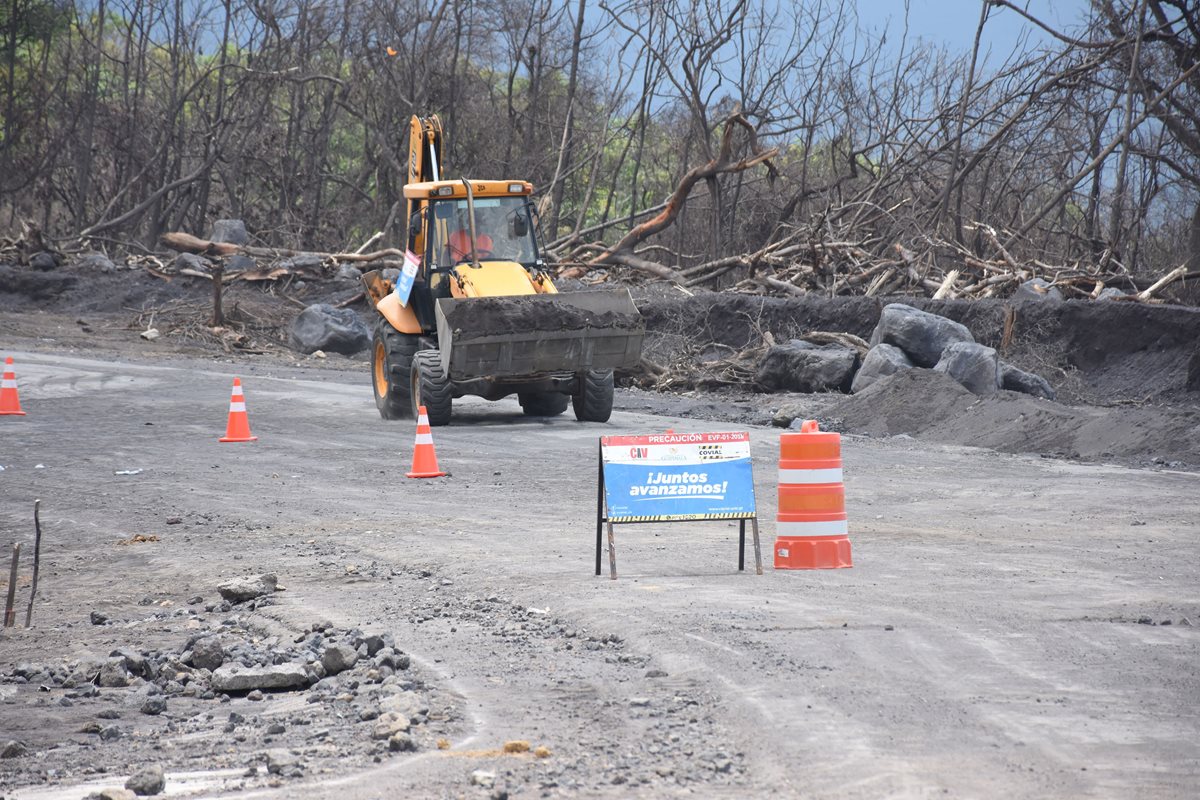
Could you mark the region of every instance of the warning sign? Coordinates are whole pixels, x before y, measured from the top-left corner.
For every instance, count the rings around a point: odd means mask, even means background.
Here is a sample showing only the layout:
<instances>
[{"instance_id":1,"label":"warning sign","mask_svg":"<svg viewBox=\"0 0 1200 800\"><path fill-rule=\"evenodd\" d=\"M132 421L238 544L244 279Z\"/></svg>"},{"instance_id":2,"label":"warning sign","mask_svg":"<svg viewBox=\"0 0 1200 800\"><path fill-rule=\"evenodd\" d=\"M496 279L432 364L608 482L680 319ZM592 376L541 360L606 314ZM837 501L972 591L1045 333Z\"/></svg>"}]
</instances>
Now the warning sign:
<instances>
[{"instance_id":1,"label":"warning sign","mask_svg":"<svg viewBox=\"0 0 1200 800\"><path fill-rule=\"evenodd\" d=\"M601 437L601 450L604 490L608 519L615 523L715 519L748 519L756 516L749 437L746 432Z\"/></svg>"}]
</instances>

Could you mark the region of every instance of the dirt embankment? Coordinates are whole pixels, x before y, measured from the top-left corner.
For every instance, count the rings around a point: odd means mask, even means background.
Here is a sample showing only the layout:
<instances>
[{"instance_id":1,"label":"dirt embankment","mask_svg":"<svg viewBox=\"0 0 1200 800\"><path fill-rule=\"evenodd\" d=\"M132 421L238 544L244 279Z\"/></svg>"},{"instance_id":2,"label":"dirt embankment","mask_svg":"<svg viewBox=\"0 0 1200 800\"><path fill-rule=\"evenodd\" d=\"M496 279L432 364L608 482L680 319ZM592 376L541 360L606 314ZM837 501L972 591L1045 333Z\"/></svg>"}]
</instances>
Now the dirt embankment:
<instances>
[{"instance_id":1,"label":"dirt embankment","mask_svg":"<svg viewBox=\"0 0 1200 800\"><path fill-rule=\"evenodd\" d=\"M1200 309L1119 302L1070 302L934 301L903 299L905 303L965 324L977 341L996 348L1006 362L1046 377L1058 392L1059 403L1006 391L978 397L944 374L918 369L887 377L858 395L769 395L758 400L792 412L781 415L784 424L790 415L815 416L832 429L878 436L908 435L926 440L1056 456L1147 465L1200 466ZM780 341L812 331L839 331L869 338L887 301L866 298L780 299L715 294L686 298L665 297L641 305L647 324L651 350L664 355L685 347L701 350L712 342L738 349L759 344L767 331Z\"/></svg>"},{"instance_id":2,"label":"dirt embankment","mask_svg":"<svg viewBox=\"0 0 1200 800\"><path fill-rule=\"evenodd\" d=\"M778 341L812 331L838 331L869 338L886 303L899 302L958 321L967 327L978 342L997 349L1002 359L1047 378L1057 389L1060 401L1103 404L1116 402L1158 400L1200 403L1200 385L1200 308L1149 305L1129 302L1051 301L1012 303L1003 300L937 301L914 298L810 298L782 299L723 294L705 294L690 298L665 297L638 304L651 332L665 338L684 337L695 344L715 343L741 348L759 343L764 332L771 332ZM1012 313L1011 333L1005 341L1006 317ZM1194 391L1188 393L1189 364Z\"/></svg>"}]
</instances>

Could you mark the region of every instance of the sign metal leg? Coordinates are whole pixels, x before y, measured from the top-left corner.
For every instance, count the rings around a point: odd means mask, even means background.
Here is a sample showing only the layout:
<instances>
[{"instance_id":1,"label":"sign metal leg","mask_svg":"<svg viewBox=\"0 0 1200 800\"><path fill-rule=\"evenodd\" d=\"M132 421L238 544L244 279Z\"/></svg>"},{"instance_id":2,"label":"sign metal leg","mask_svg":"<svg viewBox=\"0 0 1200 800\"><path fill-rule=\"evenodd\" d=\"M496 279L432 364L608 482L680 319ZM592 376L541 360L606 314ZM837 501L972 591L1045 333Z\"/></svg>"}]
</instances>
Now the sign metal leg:
<instances>
[{"instance_id":1,"label":"sign metal leg","mask_svg":"<svg viewBox=\"0 0 1200 800\"><path fill-rule=\"evenodd\" d=\"M738 565L738 572L744 571L745 553L745 518L739 520L739 542Z\"/></svg>"},{"instance_id":2,"label":"sign metal leg","mask_svg":"<svg viewBox=\"0 0 1200 800\"><path fill-rule=\"evenodd\" d=\"M607 524L607 532L609 552L610 580L617 580L616 561L615 542L614 538L613 525L610 520Z\"/></svg>"},{"instance_id":3,"label":"sign metal leg","mask_svg":"<svg viewBox=\"0 0 1200 800\"><path fill-rule=\"evenodd\" d=\"M756 575L763 575L763 569L760 542L758 520L755 516L751 521L752 525L752 533L756 567Z\"/></svg>"}]
</instances>

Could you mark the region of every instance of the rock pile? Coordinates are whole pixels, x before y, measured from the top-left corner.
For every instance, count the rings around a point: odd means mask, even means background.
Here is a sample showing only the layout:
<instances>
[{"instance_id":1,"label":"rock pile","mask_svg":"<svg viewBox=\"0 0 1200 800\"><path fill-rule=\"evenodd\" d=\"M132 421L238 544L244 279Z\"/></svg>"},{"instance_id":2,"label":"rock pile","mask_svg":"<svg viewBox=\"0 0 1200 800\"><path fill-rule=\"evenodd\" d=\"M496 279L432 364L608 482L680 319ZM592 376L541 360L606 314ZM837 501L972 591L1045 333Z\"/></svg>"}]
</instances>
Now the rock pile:
<instances>
[{"instance_id":1,"label":"rock pile","mask_svg":"<svg viewBox=\"0 0 1200 800\"><path fill-rule=\"evenodd\" d=\"M1052 400L1056 393L1045 379L1001 361L995 349L976 342L968 329L958 322L902 304L890 304L883 309L866 354L839 344L819 346L798 340L770 347L759 364L754 386L760 391L822 392L826 391L861 392L880 379L914 367L926 368L948 375L975 395L990 395L1002 390L1021 392Z\"/></svg>"},{"instance_id":2,"label":"rock pile","mask_svg":"<svg viewBox=\"0 0 1200 800\"><path fill-rule=\"evenodd\" d=\"M117 647L106 656L65 659L58 663L19 663L0 675L0 686L19 693L82 721L76 746L93 756L75 759L76 766L102 773L120 772L122 762L137 768L122 789L105 789L109 798L158 794L168 780L161 765L146 766L144 756L156 757L151 730L200 735L220 729L224 738L262 748L256 755L243 750L238 759L256 762L245 776L261 775L269 782L305 776L305 744L313 737L349 753L383 754L418 750L437 733L419 734L417 728L429 722L430 708L426 685L408 672L412 661L389 634L339 628L320 620L292 637L271 635L247 615L237 615L199 627L195 613L188 609L190 634L173 649ZM0 743L0 756L18 764L39 758L40 746L15 739ZM304 693L304 711L284 711L284 705L267 702L277 693ZM253 580L222 584L223 595L257 581L261 589L275 591L274 576L254 576ZM208 605L210 610L229 609L228 602ZM446 721L448 712L440 709L435 718ZM233 710L217 715L218 703ZM241 611L263 597L239 605Z\"/></svg>"}]
</instances>

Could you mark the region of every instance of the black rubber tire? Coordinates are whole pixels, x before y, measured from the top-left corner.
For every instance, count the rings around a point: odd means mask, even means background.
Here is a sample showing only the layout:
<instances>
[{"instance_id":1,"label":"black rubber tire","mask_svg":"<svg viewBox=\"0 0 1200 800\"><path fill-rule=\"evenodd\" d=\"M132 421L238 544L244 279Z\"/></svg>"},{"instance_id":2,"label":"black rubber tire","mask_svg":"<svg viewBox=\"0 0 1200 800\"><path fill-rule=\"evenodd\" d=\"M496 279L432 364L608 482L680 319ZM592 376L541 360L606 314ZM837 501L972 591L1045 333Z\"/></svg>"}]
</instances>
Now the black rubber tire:
<instances>
[{"instance_id":1,"label":"black rubber tire","mask_svg":"<svg viewBox=\"0 0 1200 800\"><path fill-rule=\"evenodd\" d=\"M607 422L611 416L614 394L613 371L590 371L579 374L580 392L571 397L573 409L577 420L587 422Z\"/></svg>"},{"instance_id":2,"label":"black rubber tire","mask_svg":"<svg viewBox=\"0 0 1200 800\"><path fill-rule=\"evenodd\" d=\"M559 415L565 412L570 400L568 395L558 392L520 392L518 396L519 402L525 415L539 417L550 417Z\"/></svg>"},{"instance_id":3,"label":"black rubber tire","mask_svg":"<svg viewBox=\"0 0 1200 800\"><path fill-rule=\"evenodd\" d=\"M411 418L410 376L412 359L419 348L419 335L398 332L386 319L380 318L376 325L372 347L372 383L377 407L383 420Z\"/></svg>"},{"instance_id":4,"label":"black rubber tire","mask_svg":"<svg viewBox=\"0 0 1200 800\"><path fill-rule=\"evenodd\" d=\"M436 350L421 350L416 353L412 361L411 380L411 407L413 416L417 417L419 406L425 405L430 426L444 426L449 424L451 418L453 397L452 386L442 369L440 353Z\"/></svg>"}]
</instances>

